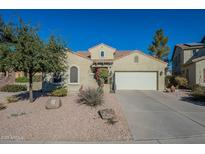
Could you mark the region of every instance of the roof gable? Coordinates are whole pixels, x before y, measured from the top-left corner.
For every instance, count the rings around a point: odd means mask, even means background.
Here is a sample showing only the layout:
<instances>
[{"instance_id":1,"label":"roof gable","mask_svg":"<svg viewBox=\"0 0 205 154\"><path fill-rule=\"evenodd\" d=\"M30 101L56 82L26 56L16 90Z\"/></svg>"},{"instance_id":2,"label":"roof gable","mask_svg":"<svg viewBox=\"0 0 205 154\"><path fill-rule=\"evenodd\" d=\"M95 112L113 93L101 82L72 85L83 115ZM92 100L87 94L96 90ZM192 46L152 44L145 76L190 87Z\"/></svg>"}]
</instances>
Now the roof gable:
<instances>
[{"instance_id":1,"label":"roof gable","mask_svg":"<svg viewBox=\"0 0 205 154\"><path fill-rule=\"evenodd\" d=\"M114 51L116 51L116 49L106 44L102 43L99 44L94 46L88 49L89 52L91 52L94 48L103 47L103 46L110 49Z\"/></svg>"},{"instance_id":2,"label":"roof gable","mask_svg":"<svg viewBox=\"0 0 205 154\"><path fill-rule=\"evenodd\" d=\"M115 61L116 60L124 58L129 55L136 53L140 54L144 56L146 56L146 57L159 62L164 64L167 65L167 63L161 60L150 55L144 53L144 52L138 50L134 50L132 51L128 51L123 54L123 56L116 57Z\"/></svg>"}]
</instances>

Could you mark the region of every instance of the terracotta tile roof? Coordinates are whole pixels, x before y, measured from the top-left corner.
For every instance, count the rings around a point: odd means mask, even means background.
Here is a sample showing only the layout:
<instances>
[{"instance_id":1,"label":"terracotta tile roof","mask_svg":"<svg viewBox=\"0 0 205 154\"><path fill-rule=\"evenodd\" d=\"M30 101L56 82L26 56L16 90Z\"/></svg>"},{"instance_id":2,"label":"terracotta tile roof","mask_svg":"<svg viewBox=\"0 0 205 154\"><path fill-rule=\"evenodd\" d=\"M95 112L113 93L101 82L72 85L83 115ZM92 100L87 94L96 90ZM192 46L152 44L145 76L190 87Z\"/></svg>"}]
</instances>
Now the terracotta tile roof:
<instances>
[{"instance_id":1,"label":"terracotta tile roof","mask_svg":"<svg viewBox=\"0 0 205 154\"><path fill-rule=\"evenodd\" d=\"M122 58L123 57L128 55L132 53L134 51L116 51L114 54L114 59ZM79 51L75 53L77 55L81 57L88 58L90 59L90 53L86 51Z\"/></svg>"},{"instance_id":2,"label":"terracotta tile roof","mask_svg":"<svg viewBox=\"0 0 205 154\"><path fill-rule=\"evenodd\" d=\"M111 60L110 59L106 61L111 61L119 59L124 57L128 55L136 52L144 55L148 57L163 63L166 64L167 64L167 63L152 56L144 53L144 52L137 50L120 50L119 52L119 50L115 52L114 54L114 58L115 59ZM77 55L84 58L90 59L90 53L87 51L79 51L75 53ZM98 61L97 59L96 61Z\"/></svg>"},{"instance_id":3,"label":"terracotta tile roof","mask_svg":"<svg viewBox=\"0 0 205 154\"><path fill-rule=\"evenodd\" d=\"M84 58L90 59L90 53L86 51L79 51L75 53L77 55Z\"/></svg>"},{"instance_id":4,"label":"terracotta tile roof","mask_svg":"<svg viewBox=\"0 0 205 154\"><path fill-rule=\"evenodd\" d=\"M128 55L134 52L132 51L116 51L114 54L114 59L118 59Z\"/></svg>"}]
</instances>

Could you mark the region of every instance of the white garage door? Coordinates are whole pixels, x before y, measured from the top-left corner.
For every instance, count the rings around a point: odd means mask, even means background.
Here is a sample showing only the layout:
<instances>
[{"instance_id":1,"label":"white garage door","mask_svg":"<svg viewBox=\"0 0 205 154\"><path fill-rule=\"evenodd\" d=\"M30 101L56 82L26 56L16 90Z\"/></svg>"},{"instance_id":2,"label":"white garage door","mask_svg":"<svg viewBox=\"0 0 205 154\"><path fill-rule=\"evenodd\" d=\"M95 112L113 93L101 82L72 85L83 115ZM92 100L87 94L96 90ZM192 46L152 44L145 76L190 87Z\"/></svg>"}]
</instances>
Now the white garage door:
<instances>
[{"instance_id":1,"label":"white garage door","mask_svg":"<svg viewBox=\"0 0 205 154\"><path fill-rule=\"evenodd\" d=\"M115 78L116 90L157 90L157 73L155 72L116 72L115 74Z\"/></svg>"}]
</instances>

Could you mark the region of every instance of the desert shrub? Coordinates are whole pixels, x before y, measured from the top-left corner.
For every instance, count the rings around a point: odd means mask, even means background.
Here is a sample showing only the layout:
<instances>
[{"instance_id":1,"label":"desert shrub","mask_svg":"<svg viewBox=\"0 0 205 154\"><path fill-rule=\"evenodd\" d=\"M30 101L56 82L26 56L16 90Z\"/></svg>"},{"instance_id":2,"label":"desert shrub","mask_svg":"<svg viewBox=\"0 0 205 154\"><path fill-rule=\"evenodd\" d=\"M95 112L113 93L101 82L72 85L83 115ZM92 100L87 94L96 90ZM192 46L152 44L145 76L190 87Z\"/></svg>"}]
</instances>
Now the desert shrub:
<instances>
[{"instance_id":1,"label":"desert shrub","mask_svg":"<svg viewBox=\"0 0 205 154\"><path fill-rule=\"evenodd\" d=\"M187 88L188 84L188 82L186 78L179 76L166 76L165 79L165 83L166 87L170 88L172 85L176 87L177 88Z\"/></svg>"},{"instance_id":2,"label":"desert shrub","mask_svg":"<svg viewBox=\"0 0 205 154\"><path fill-rule=\"evenodd\" d=\"M205 101L205 87L203 87L198 85L194 87L192 92L191 95L196 99L200 99Z\"/></svg>"},{"instance_id":3,"label":"desert shrub","mask_svg":"<svg viewBox=\"0 0 205 154\"><path fill-rule=\"evenodd\" d=\"M179 88L187 88L188 84L188 83L187 79L183 77L177 76L176 78L175 76L176 87Z\"/></svg>"},{"instance_id":4,"label":"desert shrub","mask_svg":"<svg viewBox=\"0 0 205 154\"><path fill-rule=\"evenodd\" d=\"M51 92L51 94L52 96L61 97L67 96L68 91L66 87L60 87L56 89Z\"/></svg>"},{"instance_id":5,"label":"desert shrub","mask_svg":"<svg viewBox=\"0 0 205 154\"><path fill-rule=\"evenodd\" d=\"M15 79L15 82L20 83L25 83L29 82L29 78L24 76L23 77L19 77ZM36 75L34 76L33 77L33 82L41 82L42 80L42 76L40 75Z\"/></svg>"},{"instance_id":6,"label":"desert shrub","mask_svg":"<svg viewBox=\"0 0 205 154\"><path fill-rule=\"evenodd\" d=\"M94 89L96 88L89 88L84 91L82 91L79 95L79 103L85 104L89 106L94 106L101 105L103 102L103 92L102 88L98 87L100 88Z\"/></svg>"},{"instance_id":7,"label":"desert shrub","mask_svg":"<svg viewBox=\"0 0 205 154\"><path fill-rule=\"evenodd\" d=\"M1 88L0 91L5 92L15 92L26 91L27 90L27 86L25 85L19 85L13 84L11 85L6 85Z\"/></svg>"},{"instance_id":8,"label":"desert shrub","mask_svg":"<svg viewBox=\"0 0 205 154\"><path fill-rule=\"evenodd\" d=\"M6 98L7 102L10 103L18 102L19 100L19 98L15 96L10 96Z\"/></svg>"}]
</instances>

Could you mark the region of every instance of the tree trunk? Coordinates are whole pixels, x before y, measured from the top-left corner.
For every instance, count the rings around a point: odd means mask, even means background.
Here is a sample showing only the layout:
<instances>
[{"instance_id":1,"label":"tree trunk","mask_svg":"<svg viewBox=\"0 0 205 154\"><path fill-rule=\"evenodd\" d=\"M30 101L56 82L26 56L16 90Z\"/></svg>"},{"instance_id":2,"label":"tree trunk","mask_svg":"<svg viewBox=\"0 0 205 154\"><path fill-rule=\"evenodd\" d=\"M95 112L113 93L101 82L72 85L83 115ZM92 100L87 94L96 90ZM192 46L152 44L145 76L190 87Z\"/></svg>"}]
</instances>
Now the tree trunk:
<instances>
[{"instance_id":1,"label":"tree trunk","mask_svg":"<svg viewBox=\"0 0 205 154\"><path fill-rule=\"evenodd\" d=\"M33 101L33 76L31 72L29 72L29 100L31 104Z\"/></svg>"}]
</instances>

